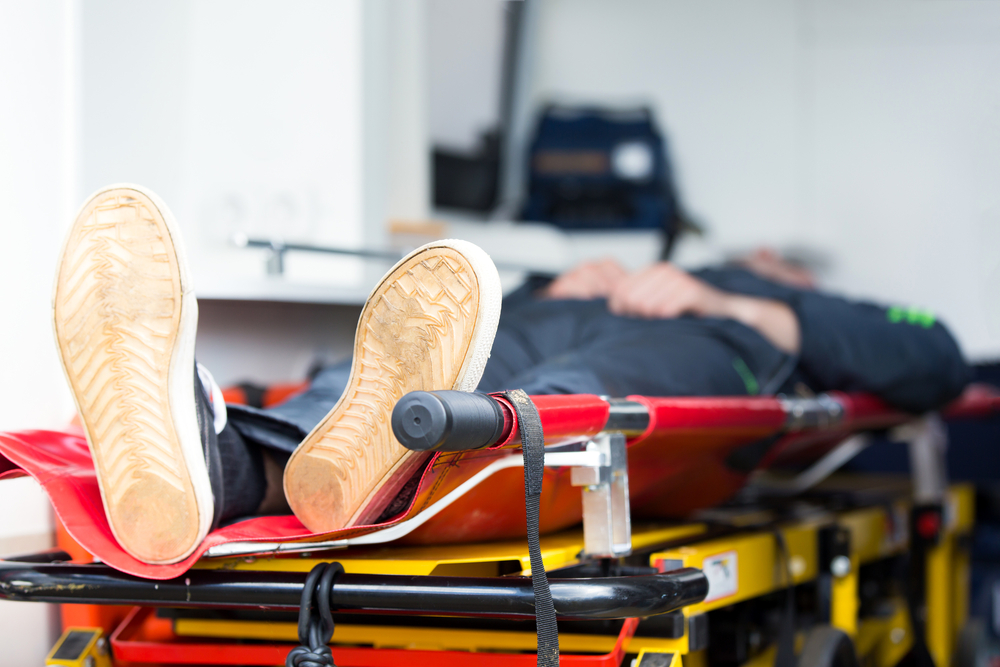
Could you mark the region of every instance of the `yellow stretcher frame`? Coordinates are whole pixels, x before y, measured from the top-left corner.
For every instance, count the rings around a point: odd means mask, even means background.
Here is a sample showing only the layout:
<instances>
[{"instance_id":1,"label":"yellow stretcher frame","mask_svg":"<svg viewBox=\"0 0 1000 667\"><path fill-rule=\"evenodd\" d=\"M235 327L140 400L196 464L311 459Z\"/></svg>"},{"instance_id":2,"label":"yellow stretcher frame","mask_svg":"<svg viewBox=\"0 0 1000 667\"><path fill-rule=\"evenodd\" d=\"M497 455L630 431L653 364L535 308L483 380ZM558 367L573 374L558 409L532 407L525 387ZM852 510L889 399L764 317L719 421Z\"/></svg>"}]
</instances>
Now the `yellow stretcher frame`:
<instances>
[{"instance_id":1,"label":"yellow stretcher frame","mask_svg":"<svg viewBox=\"0 0 1000 667\"><path fill-rule=\"evenodd\" d=\"M909 546L909 501L901 497L892 503L839 512L818 511L795 521L772 525L766 512L738 512L730 518L730 525L743 525L737 533L713 538L707 523L634 526L633 544L636 551L660 544L673 544L650 555L649 564L666 569L677 567L706 568L706 561L731 554L735 571L735 589L683 609L685 634L676 639L635 636L627 644L626 653L672 653L682 658L685 667L706 665L704 651L691 651L688 630L692 617L783 589L790 573L793 584L815 580L821 571L817 531L837 525L850 535L849 567L834 574L831 587L830 623L853 637L859 656L880 667L895 665L912 646L912 630L904 601L892 599L893 615L875 619L858 619L858 569L862 565L900 553ZM948 489L941 539L927 555L927 643L937 667L949 667L958 634L967 617L969 564L966 550L958 548L958 541L973 529L974 489L970 484L955 484ZM361 573L472 576L497 576L503 563L522 574L531 573L526 546L521 540L488 544L412 547L350 548L326 557L340 562L347 572ZM536 635L531 632L409 627L338 624L333 642L337 644L369 645L379 647L449 650L534 650ZM295 624L207 619L176 619L174 628L177 635L295 641ZM203 560L195 567L261 570L308 571L320 560L310 557L255 557ZM569 531L542 539L542 552L547 570L576 564L583 545L582 531ZM559 641L564 652L610 652L616 637L563 633ZM745 666L772 665L773 651L764 650ZM787 549L787 561L782 557L774 531L780 531Z\"/></svg>"},{"instance_id":2,"label":"yellow stretcher frame","mask_svg":"<svg viewBox=\"0 0 1000 667\"><path fill-rule=\"evenodd\" d=\"M650 563L661 568L692 567L703 569L728 556L735 571L735 590L717 598L712 591L712 576L707 570L711 584L707 601L683 608L687 628L691 617L787 588L786 572L790 572L794 585L813 580L819 574L818 530L834 523L850 533L850 568L845 572L834 574L831 591L830 624L846 632L854 641L859 657L875 656L875 665L890 667L898 662L912 644L912 629L902 601L895 601L897 608L890 621L859 619L858 572L860 566L901 552L909 546L909 502L900 500L890 505L853 510L777 526L787 546L789 563L787 569L780 566L779 548L773 530L754 531L734 536L698 542L651 554ZM967 551L957 548L958 540L970 533L974 522L974 487L970 484L955 484L950 487L946 496L944 525L939 542L928 550L926 572L926 642L937 667L950 667L959 631L968 617L969 558ZM686 656L691 653L686 632L667 648ZM771 664L772 658L755 660L748 664Z\"/></svg>"},{"instance_id":3,"label":"yellow stretcher frame","mask_svg":"<svg viewBox=\"0 0 1000 667\"><path fill-rule=\"evenodd\" d=\"M107 641L100 628L74 627L67 627L48 654L44 663L46 667L112 667L111 657L108 650Z\"/></svg>"},{"instance_id":4,"label":"yellow stretcher frame","mask_svg":"<svg viewBox=\"0 0 1000 667\"><path fill-rule=\"evenodd\" d=\"M497 576L500 564L511 563L510 572L530 577L530 561L525 540L514 540L490 543L437 546L407 546L353 547L334 552L325 552L325 558L316 558L314 554L251 557L203 559L195 563L194 569L230 569L272 571L296 571L307 572L318 563L333 559L340 563L347 573L397 575L473 576ZM577 564L584 544L582 530L571 530L541 538L541 554L546 571ZM632 545L636 550L704 533L706 526L698 522L671 525L641 524L633 528Z\"/></svg>"}]
</instances>

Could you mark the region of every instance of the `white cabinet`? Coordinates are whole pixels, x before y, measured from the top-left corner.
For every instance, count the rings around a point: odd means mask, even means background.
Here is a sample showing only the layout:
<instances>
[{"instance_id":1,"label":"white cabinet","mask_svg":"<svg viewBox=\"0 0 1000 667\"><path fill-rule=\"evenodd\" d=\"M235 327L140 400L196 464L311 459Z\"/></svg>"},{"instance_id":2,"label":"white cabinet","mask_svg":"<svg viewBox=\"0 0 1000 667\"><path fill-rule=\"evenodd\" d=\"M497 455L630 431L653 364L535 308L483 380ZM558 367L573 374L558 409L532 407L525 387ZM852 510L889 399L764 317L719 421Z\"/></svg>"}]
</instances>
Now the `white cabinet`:
<instances>
[{"instance_id":1,"label":"white cabinet","mask_svg":"<svg viewBox=\"0 0 1000 667\"><path fill-rule=\"evenodd\" d=\"M202 298L354 302L363 299L371 279L364 264L354 259L289 253L283 278L269 277L265 271L266 251L234 247L234 234L348 248L381 244L384 221L390 215L420 217L426 214L426 142L422 111L421 4L363 0L281 2L277 0L197 0L143 3L84 0L81 4L81 198L105 184L124 181L143 184L160 193L178 219L192 263L196 290ZM392 87L391 80L413 80L418 84Z\"/></svg>"}]
</instances>

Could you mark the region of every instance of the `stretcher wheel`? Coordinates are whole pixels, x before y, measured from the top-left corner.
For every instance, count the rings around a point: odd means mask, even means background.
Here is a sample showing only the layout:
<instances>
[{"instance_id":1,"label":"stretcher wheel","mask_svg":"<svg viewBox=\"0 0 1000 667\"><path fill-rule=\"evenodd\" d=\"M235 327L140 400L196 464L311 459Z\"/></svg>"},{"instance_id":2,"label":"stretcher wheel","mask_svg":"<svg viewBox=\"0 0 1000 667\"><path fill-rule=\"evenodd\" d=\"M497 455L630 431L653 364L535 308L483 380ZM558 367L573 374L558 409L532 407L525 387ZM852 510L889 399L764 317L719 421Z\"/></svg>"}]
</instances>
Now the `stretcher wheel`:
<instances>
[{"instance_id":1,"label":"stretcher wheel","mask_svg":"<svg viewBox=\"0 0 1000 667\"><path fill-rule=\"evenodd\" d=\"M822 626L811 629L806 637L802 651L797 660L798 667L858 667L858 662L853 644L849 636L841 630L828 626Z\"/></svg>"}]
</instances>

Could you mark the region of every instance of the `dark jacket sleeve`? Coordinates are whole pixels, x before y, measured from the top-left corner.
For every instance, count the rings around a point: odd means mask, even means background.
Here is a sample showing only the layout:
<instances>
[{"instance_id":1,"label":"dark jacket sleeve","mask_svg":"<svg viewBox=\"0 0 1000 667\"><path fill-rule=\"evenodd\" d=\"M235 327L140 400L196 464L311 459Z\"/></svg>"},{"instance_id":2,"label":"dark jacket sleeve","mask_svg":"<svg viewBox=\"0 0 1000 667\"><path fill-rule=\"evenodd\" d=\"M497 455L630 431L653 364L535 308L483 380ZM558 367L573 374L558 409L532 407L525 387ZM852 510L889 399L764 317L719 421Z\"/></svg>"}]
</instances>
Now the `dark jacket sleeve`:
<instances>
[{"instance_id":1,"label":"dark jacket sleeve","mask_svg":"<svg viewBox=\"0 0 1000 667\"><path fill-rule=\"evenodd\" d=\"M802 292L790 303L799 319L801 334L800 369L824 388L872 392L895 407L912 412L922 412L940 407L960 394L971 379L971 370L965 362L955 340L945 326L926 311L896 307L886 308L870 303L861 303L821 294Z\"/></svg>"},{"instance_id":2,"label":"dark jacket sleeve","mask_svg":"<svg viewBox=\"0 0 1000 667\"><path fill-rule=\"evenodd\" d=\"M797 315L801 332L799 368L816 390L866 391L875 394L894 407L913 412L922 412L940 407L960 394L971 379L971 370L966 363L955 340L945 326L928 312L913 308L883 307L872 303L856 302L823 293L794 289L774 284L741 270L724 270L700 272L711 283L724 290L785 301Z\"/></svg>"}]
</instances>

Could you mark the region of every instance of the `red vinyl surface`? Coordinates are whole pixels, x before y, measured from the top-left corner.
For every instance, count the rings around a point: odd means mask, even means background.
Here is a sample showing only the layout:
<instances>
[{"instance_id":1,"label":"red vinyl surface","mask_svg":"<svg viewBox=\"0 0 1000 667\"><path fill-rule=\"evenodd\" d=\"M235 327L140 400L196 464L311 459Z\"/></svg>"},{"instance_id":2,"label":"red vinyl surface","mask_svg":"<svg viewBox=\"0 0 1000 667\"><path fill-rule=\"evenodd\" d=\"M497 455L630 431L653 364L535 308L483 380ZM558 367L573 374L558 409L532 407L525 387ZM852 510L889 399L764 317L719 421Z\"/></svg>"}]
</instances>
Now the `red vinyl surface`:
<instances>
[{"instance_id":1,"label":"red vinyl surface","mask_svg":"<svg viewBox=\"0 0 1000 667\"><path fill-rule=\"evenodd\" d=\"M682 517L695 510L715 505L725 500L742 487L749 471L735 469L726 461L734 451L772 436L782 429L786 416L778 400L768 397L738 397L704 398L694 397L652 398L631 395L630 399L645 403L650 411L652 426L644 438L631 442L629 448L629 481L633 514L647 517Z\"/></svg>"},{"instance_id":2,"label":"red vinyl surface","mask_svg":"<svg viewBox=\"0 0 1000 667\"><path fill-rule=\"evenodd\" d=\"M633 509L638 516L679 516L721 502L739 490L754 464L769 465L793 457L817 458L854 430L900 424L913 417L890 409L870 396L835 394L847 410L844 420L833 429L784 433L785 414L779 401L771 397L673 398L628 397L647 406L652 419L648 432L629 441L629 483ZM147 565L126 554L114 539L106 520L88 447L83 436L49 431L0 434L0 478L29 474L43 485L68 532L83 548L116 569L147 578L166 579L182 575L210 546L235 541L283 541L339 539L359 535L412 517L498 458L513 454L508 448L436 454L424 471L408 511L381 525L356 527L325 534L312 534L294 516L256 517L213 531L190 558L173 565ZM439 544L524 537L523 470L511 467L494 474L403 540L410 543ZM608 403L593 395L533 396L549 443L597 433L607 420ZM544 533L570 527L581 520L580 489L571 485L569 468L546 468L543 482L541 528ZM977 417L1000 412L1000 395L994 390L973 386L944 412L947 418ZM516 439L516 423L509 444Z\"/></svg>"}]
</instances>

